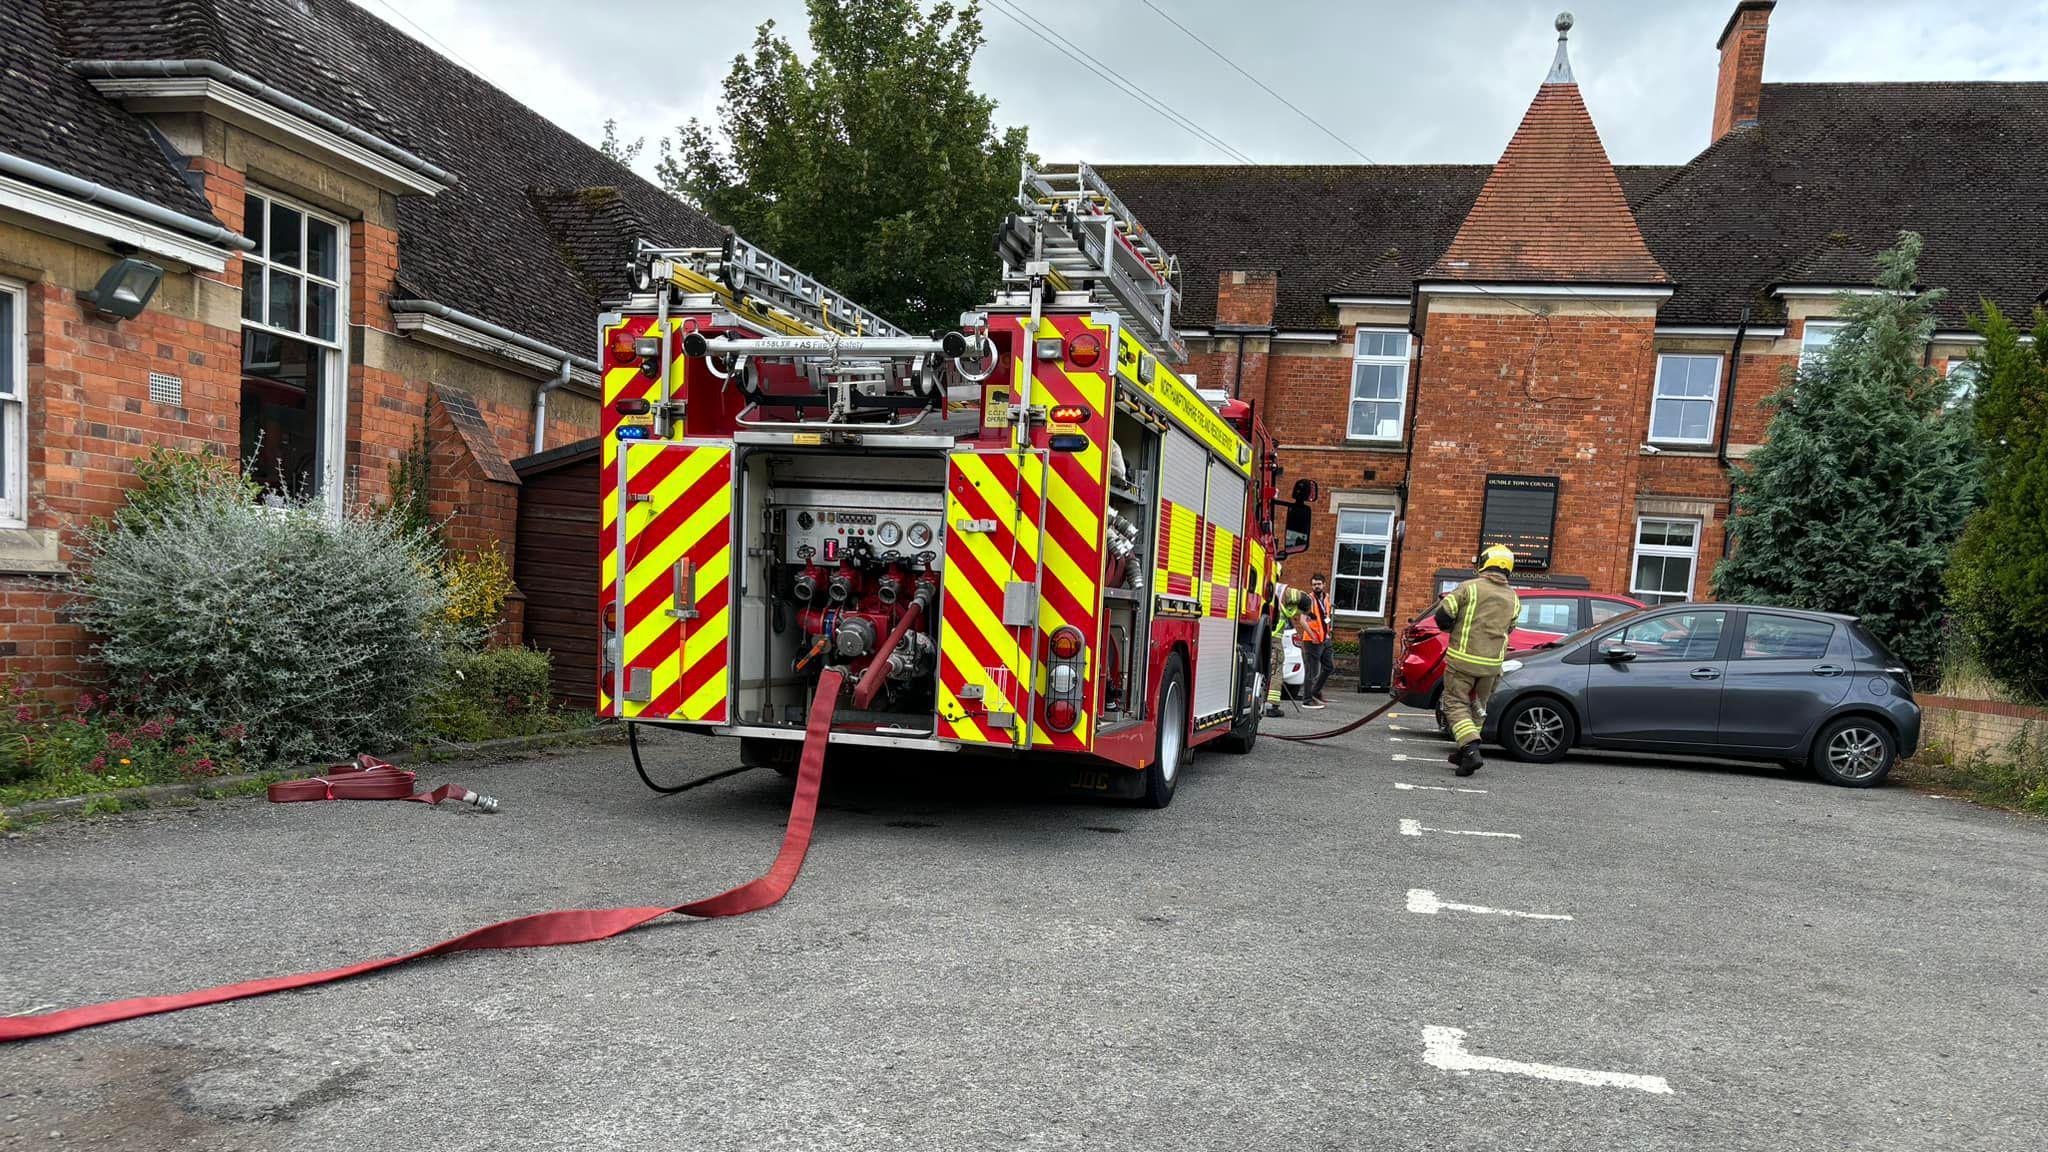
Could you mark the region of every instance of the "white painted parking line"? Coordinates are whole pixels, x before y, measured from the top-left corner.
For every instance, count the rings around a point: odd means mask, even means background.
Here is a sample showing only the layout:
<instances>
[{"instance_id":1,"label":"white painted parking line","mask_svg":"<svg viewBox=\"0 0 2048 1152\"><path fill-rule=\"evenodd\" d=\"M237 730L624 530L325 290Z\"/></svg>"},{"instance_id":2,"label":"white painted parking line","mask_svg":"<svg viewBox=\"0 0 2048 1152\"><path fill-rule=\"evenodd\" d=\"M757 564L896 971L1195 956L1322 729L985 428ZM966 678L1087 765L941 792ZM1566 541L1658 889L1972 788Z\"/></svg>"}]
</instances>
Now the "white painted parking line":
<instances>
[{"instance_id":1,"label":"white painted parking line","mask_svg":"<svg viewBox=\"0 0 2048 1152\"><path fill-rule=\"evenodd\" d=\"M1396 753L1391 756L1392 761L1401 762L1409 761L1410 757L1403 753Z\"/></svg>"},{"instance_id":2,"label":"white painted parking line","mask_svg":"<svg viewBox=\"0 0 2048 1152\"><path fill-rule=\"evenodd\" d=\"M1476 794L1487 794L1488 790L1471 788L1438 786L1416 785L1403 782L1395 782L1393 786L1398 790L1410 791L1415 790L1422 790Z\"/></svg>"},{"instance_id":3,"label":"white painted parking line","mask_svg":"<svg viewBox=\"0 0 2048 1152\"><path fill-rule=\"evenodd\" d=\"M1464 1050L1465 1030L1439 1026L1425 1026L1423 1030L1424 1060L1430 1066L1464 1075L1474 1072L1498 1072L1591 1086L1627 1088L1654 1094L1675 1094L1664 1077L1582 1069L1472 1055Z\"/></svg>"},{"instance_id":4,"label":"white painted parking line","mask_svg":"<svg viewBox=\"0 0 2048 1152\"><path fill-rule=\"evenodd\" d=\"M1521 839L1520 834L1506 832L1445 829L1426 827L1417 820L1403 818L1399 822L1400 835L1421 837L1426 831L1441 834Z\"/></svg>"},{"instance_id":5,"label":"white painted parking line","mask_svg":"<svg viewBox=\"0 0 2048 1152\"><path fill-rule=\"evenodd\" d=\"M1401 737L1389 737L1389 742L1404 742Z\"/></svg>"},{"instance_id":6,"label":"white painted parking line","mask_svg":"<svg viewBox=\"0 0 2048 1152\"><path fill-rule=\"evenodd\" d=\"M1455 911L1533 919L1571 921L1573 917L1567 914L1548 914L1496 908L1439 900L1432 890L1412 889L1407 892L1407 912L1423 914L1435 914L1445 911Z\"/></svg>"}]
</instances>

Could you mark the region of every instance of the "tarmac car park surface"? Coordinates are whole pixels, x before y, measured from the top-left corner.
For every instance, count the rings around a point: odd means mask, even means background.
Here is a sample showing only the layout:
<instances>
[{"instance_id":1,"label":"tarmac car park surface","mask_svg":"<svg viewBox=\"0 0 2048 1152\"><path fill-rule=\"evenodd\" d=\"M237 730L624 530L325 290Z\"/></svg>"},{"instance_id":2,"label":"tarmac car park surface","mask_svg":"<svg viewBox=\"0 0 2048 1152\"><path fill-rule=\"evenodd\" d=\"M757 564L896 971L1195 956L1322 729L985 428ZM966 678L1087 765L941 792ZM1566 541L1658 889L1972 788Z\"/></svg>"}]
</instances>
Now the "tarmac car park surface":
<instances>
[{"instance_id":1,"label":"tarmac car park surface","mask_svg":"<svg viewBox=\"0 0 2048 1152\"><path fill-rule=\"evenodd\" d=\"M1583 753L1555 766L1493 763L1469 781L1451 778L1427 716L1406 712L1334 742L1198 755L1172 807L1154 812L1046 796L970 765L833 771L806 873L783 905L731 921L673 921L599 945L434 960L348 984L160 1017L0 1049L0 1148L469 1149L1047 1148L2034 1149L2046 1146L2048 824L1905 791L1832 789L1761 767ZM0 842L0 1012L175 990L388 954L519 912L694 898L757 874L775 850L788 785L760 771L666 800L644 792L616 747L556 758L440 772L504 799L495 817L402 804L230 804L36 828ZM705 771L733 763L733 742L664 737L649 742ZM1330 710L1268 722L1271 732L1340 725L1378 700L1338 692Z\"/></svg>"}]
</instances>

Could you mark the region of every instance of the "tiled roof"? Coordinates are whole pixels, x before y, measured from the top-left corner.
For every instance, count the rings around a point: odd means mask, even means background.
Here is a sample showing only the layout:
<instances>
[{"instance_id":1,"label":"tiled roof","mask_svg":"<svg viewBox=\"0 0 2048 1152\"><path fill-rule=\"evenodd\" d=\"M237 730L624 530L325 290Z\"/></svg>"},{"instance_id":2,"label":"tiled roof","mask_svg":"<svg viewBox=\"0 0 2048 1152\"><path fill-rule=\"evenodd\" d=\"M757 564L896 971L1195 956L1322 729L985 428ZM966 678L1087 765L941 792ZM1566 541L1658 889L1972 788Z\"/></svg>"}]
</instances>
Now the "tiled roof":
<instances>
[{"instance_id":1,"label":"tiled roof","mask_svg":"<svg viewBox=\"0 0 2048 1152\"><path fill-rule=\"evenodd\" d=\"M1949 289L1938 311L1941 326L1956 329L1982 298L2024 315L2048 282L2048 103L2048 83L1764 84L1758 125L1728 133L1635 208L1644 235L1675 283L1676 294L1659 312L1664 323L1732 323L1748 303L1756 320L1783 315L1769 289L1787 283L1830 285L1868 283L1875 274L1868 257L1890 245L1902 229L1923 234L1920 282Z\"/></svg>"},{"instance_id":2,"label":"tiled roof","mask_svg":"<svg viewBox=\"0 0 2048 1152\"><path fill-rule=\"evenodd\" d=\"M723 234L707 218L601 154L511 97L346 0L27 0L65 30L65 50L79 60L211 59L269 84L457 175L457 184L437 195L398 198L400 278L407 294L435 301L576 352L594 345L599 298L625 290L623 260L582 263L589 252L626 250L637 237L667 244L716 244ZM550 197L579 189L604 189L620 208L573 221L544 207ZM618 230L603 239L592 234L603 226Z\"/></svg>"},{"instance_id":3,"label":"tiled roof","mask_svg":"<svg viewBox=\"0 0 2048 1152\"><path fill-rule=\"evenodd\" d=\"M182 164L174 164L147 126L105 99L65 67L64 24L35 2L8 0L4 34L0 34L0 137L1 150L202 220L213 220L207 203L181 176Z\"/></svg>"},{"instance_id":4,"label":"tiled roof","mask_svg":"<svg viewBox=\"0 0 2048 1152\"><path fill-rule=\"evenodd\" d=\"M434 387L436 398L485 479L500 483L519 484L520 478L513 468L507 463L472 394L459 386L438 382Z\"/></svg>"},{"instance_id":5,"label":"tiled roof","mask_svg":"<svg viewBox=\"0 0 2048 1152\"><path fill-rule=\"evenodd\" d=\"M1218 273L1237 270L1273 270L1279 273L1275 324L1283 328L1332 327L1336 319L1329 295L1405 296L1449 243L1493 169L1489 165L1175 166L1099 165L1098 170L1145 225L1182 264L1183 327L1213 323ZM1618 166L1615 171L1630 198L1653 192L1679 171L1675 166Z\"/></svg>"},{"instance_id":6,"label":"tiled roof","mask_svg":"<svg viewBox=\"0 0 2048 1152\"><path fill-rule=\"evenodd\" d=\"M1499 282L1655 284L1666 281L1665 273L1647 248L1576 84L1544 83L1449 246L1425 274L1430 279Z\"/></svg>"}]
</instances>

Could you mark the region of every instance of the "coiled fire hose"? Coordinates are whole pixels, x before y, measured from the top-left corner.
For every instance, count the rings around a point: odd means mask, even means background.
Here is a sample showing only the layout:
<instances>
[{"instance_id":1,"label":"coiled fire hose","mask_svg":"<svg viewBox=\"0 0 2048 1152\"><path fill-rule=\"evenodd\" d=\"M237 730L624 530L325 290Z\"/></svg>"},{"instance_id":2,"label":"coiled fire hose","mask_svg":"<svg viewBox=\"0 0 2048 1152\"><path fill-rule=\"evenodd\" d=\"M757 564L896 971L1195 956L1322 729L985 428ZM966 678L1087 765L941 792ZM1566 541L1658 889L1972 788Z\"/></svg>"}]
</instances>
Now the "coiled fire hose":
<instances>
[{"instance_id":1,"label":"coiled fire hose","mask_svg":"<svg viewBox=\"0 0 2048 1152\"><path fill-rule=\"evenodd\" d=\"M414 793L417 774L367 755L359 755L351 764L339 767L330 775L274 783L267 788L267 798L274 803L285 803L330 800L410 800L435 805L450 799L470 804L487 813L497 811L499 804L495 798L481 795L459 784L447 784L428 792Z\"/></svg>"},{"instance_id":2,"label":"coiled fire hose","mask_svg":"<svg viewBox=\"0 0 2048 1152\"><path fill-rule=\"evenodd\" d=\"M565 910L535 914L493 924L413 952L310 973L260 979L173 995L126 999L26 1016L0 1017L0 1042L46 1037L98 1025L345 980L429 957L474 950L543 947L601 941L672 913L710 919L738 915L774 905L789 891L800 872L812 835L831 720L843 680L843 673L829 668L821 674L809 717L794 797L780 850L766 875L713 897L673 906Z\"/></svg>"}]
</instances>

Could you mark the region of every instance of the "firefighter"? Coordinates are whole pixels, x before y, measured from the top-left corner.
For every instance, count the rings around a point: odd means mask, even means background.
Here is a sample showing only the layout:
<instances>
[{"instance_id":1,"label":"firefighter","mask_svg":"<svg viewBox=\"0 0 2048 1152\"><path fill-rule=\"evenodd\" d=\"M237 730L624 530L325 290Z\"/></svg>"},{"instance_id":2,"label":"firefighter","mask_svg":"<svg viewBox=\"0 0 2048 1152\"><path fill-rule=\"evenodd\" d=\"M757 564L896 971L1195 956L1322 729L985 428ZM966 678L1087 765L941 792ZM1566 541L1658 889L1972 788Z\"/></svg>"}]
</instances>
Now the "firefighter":
<instances>
[{"instance_id":1,"label":"firefighter","mask_svg":"<svg viewBox=\"0 0 2048 1152\"><path fill-rule=\"evenodd\" d=\"M1479 713L1494 689L1504 661L1511 632L1519 614L1519 598L1508 583L1514 567L1514 553L1504 545L1488 545L1475 560L1479 574L1449 591L1436 606L1433 617L1449 639L1441 705L1458 748L1448 756L1458 777L1469 776L1482 766Z\"/></svg>"},{"instance_id":2,"label":"firefighter","mask_svg":"<svg viewBox=\"0 0 2048 1152\"><path fill-rule=\"evenodd\" d=\"M1323 573L1317 573L1312 578L1308 604L1299 617L1298 628L1305 667L1305 677L1301 695L1304 708L1322 708L1328 705L1322 694L1326 682L1334 667L1330 643L1331 609Z\"/></svg>"},{"instance_id":3,"label":"firefighter","mask_svg":"<svg viewBox=\"0 0 2048 1152\"><path fill-rule=\"evenodd\" d=\"M1269 683L1265 713L1269 718L1285 715L1279 704L1285 691L1288 660L1286 633L1298 627L1298 617L1308 603L1308 596L1299 589L1279 583L1276 587L1276 601L1279 609L1273 633L1271 649L1276 658L1277 666Z\"/></svg>"}]
</instances>

